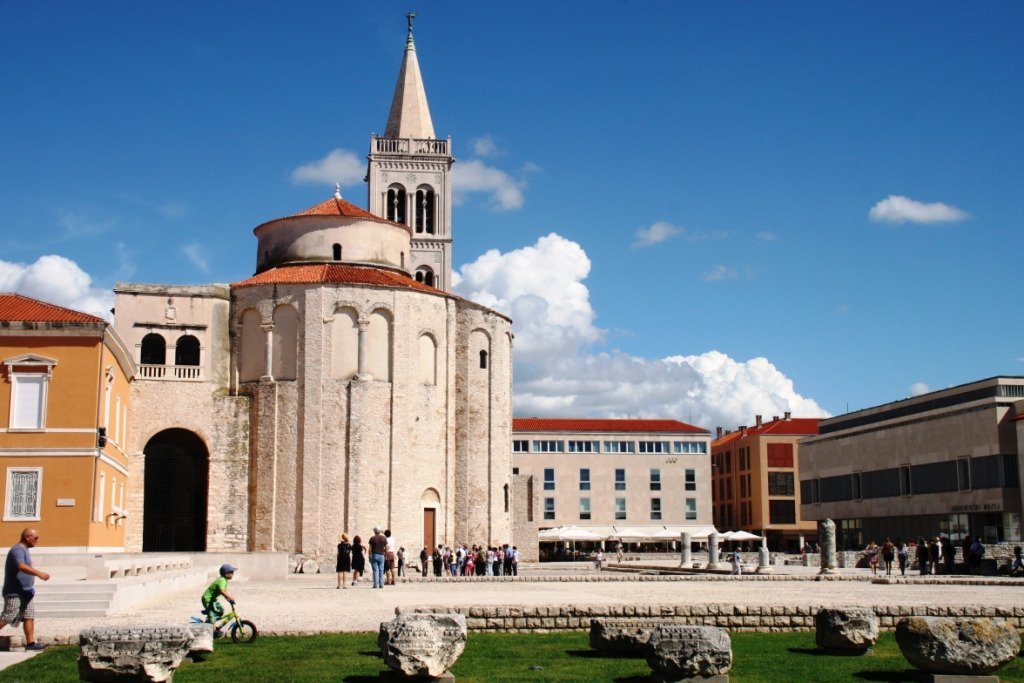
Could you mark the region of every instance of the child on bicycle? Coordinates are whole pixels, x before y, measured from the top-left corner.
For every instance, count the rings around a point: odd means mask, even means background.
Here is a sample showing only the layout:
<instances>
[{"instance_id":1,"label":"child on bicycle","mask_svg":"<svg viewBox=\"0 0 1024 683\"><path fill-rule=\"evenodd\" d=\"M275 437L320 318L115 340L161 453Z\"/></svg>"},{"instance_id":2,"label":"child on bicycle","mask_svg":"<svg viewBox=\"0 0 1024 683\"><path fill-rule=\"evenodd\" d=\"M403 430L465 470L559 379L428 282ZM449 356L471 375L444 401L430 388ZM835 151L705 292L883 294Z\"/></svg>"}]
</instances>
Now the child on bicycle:
<instances>
[{"instance_id":1,"label":"child on bicycle","mask_svg":"<svg viewBox=\"0 0 1024 683\"><path fill-rule=\"evenodd\" d=\"M224 612L219 600L221 595L233 606L235 602L234 598L227 592L228 582L233 578L236 568L229 564L223 564L219 570L219 576L206 590L201 597L203 612L207 616L206 621L213 624L222 617ZM215 631L215 636L221 635Z\"/></svg>"}]
</instances>

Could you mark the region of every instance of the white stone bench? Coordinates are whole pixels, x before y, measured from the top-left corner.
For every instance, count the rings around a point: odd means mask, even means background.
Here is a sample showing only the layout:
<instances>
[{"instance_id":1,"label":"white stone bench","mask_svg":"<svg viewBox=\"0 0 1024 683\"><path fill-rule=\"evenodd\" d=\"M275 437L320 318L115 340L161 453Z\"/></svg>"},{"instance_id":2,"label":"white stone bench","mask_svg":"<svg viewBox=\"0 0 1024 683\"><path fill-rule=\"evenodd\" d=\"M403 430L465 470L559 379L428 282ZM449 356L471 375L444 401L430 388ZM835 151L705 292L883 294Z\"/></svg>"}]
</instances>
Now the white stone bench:
<instances>
[{"instance_id":1,"label":"white stone bench","mask_svg":"<svg viewBox=\"0 0 1024 683\"><path fill-rule=\"evenodd\" d=\"M103 556L88 564L86 571L86 579L95 580L103 580L138 576L160 572L188 569L192 567L192 559L190 555L147 555L134 556Z\"/></svg>"}]
</instances>

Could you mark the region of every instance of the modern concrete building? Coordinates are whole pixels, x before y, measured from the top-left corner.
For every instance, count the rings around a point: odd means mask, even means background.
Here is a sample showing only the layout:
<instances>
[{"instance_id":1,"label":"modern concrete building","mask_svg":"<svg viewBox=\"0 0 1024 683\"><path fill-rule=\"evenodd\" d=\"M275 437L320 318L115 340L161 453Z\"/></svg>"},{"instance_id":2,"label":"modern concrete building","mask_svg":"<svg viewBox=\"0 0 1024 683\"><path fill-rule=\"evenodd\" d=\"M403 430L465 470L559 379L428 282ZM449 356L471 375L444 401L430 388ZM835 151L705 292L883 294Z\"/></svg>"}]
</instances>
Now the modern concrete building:
<instances>
[{"instance_id":1,"label":"modern concrete building","mask_svg":"<svg viewBox=\"0 0 1024 683\"><path fill-rule=\"evenodd\" d=\"M799 439L818 433L818 418L794 418L787 412L782 417L776 416L766 423L760 414L756 416L753 425L739 427L736 431L724 432L720 427L711 446L713 471L712 488L714 525L721 530L744 530L766 538L769 549L799 551L801 539L816 535L816 522L801 519L799 490L796 483L800 480Z\"/></svg>"},{"instance_id":2,"label":"modern concrete building","mask_svg":"<svg viewBox=\"0 0 1024 683\"><path fill-rule=\"evenodd\" d=\"M131 478L127 548L133 550L278 550L322 558L332 556L340 533L369 535L374 525L388 526L399 543L417 553L421 545L505 542L511 537L511 321L505 316L450 293L451 141L435 139L410 24L403 61L384 135L371 140L367 175L370 212L335 195L308 209L256 226L255 273L230 285L181 286L120 283L115 289L115 324L143 371L133 390L132 431L127 446Z\"/></svg>"},{"instance_id":3,"label":"modern concrete building","mask_svg":"<svg viewBox=\"0 0 1024 683\"><path fill-rule=\"evenodd\" d=\"M533 477L532 496L537 500L535 526L537 530L570 525L593 529L609 536L615 527L645 530L651 533L669 531L662 537L670 540L684 530L705 529L711 525L711 469L708 455L710 434L707 430L674 420L649 419L515 418L513 422L512 463L515 474Z\"/></svg>"},{"instance_id":4,"label":"modern concrete building","mask_svg":"<svg viewBox=\"0 0 1024 683\"><path fill-rule=\"evenodd\" d=\"M822 420L817 434L800 441L801 515L806 519L832 518L838 526L840 546L854 548L889 537L906 539L948 534L954 542L968 533L981 536L986 542L1021 541L1021 491L1019 474L1023 455L1024 377L998 376Z\"/></svg>"},{"instance_id":5,"label":"modern concrete building","mask_svg":"<svg viewBox=\"0 0 1024 683\"><path fill-rule=\"evenodd\" d=\"M5 478L1 534L12 543L26 526L36 528L45 545L38 552L99 552L124 550L128 520L127 495L131 483L126 444L134 427L130 427L130 385L137 370L127 350L105 319L15 294L0 294L0 371L0 470Z\"/></svg>"}]
</instances>

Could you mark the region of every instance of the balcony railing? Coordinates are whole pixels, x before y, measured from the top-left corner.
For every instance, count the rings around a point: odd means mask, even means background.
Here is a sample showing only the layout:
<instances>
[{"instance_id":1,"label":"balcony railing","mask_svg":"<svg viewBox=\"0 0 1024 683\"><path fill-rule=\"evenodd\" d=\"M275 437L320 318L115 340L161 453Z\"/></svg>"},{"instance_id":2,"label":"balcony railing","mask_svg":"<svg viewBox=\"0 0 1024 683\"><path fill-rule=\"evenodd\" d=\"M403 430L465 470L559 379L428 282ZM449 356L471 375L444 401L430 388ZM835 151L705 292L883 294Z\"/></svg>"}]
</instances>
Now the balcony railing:
<instances>
[{"instance_id":1,"label":"balcony railing","mask_svg":"<svg viewBox=\"0 0 1024 683\"><path fill-rule=\"evenodd\" d=\"M424 155L449 155L450 140L423 139L411 138L383 138L374 136L372 140L373 148L376 153Z\"/></svg>"},{"instance_id":2,"label":"balcony railing","mask_svg":"<svg viewBox=\"0 0 1024 683\"><path fill-rule=\"evenodd\" d=\"M203 379L201 366L188 366L149 364L141 364L139 367L139 377L143 379L177 381L200 381Z\"/></svg>"}]
</instances>

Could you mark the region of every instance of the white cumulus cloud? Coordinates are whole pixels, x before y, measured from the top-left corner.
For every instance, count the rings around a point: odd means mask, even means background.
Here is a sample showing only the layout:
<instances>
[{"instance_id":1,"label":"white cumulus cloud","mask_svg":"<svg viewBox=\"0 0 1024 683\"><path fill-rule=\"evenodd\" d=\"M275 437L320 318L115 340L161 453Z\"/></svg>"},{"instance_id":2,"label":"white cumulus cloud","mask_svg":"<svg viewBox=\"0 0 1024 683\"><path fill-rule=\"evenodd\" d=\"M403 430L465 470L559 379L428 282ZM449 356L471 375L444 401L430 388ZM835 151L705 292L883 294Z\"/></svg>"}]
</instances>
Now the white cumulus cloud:
<instances>
[{"instance_id":1,"label":"white cumulus cloud","mask_svg":"<svg viewBox=\"0 0 1024 683\"><path fill-rule=\"evenodd\" d=\"M362 181L366 172L366 162L354 153L344 149L339 148L333 150L321 159L301 165L292 171L291 178L293 183L300 184L320 184L333 185L338 182L343 186L355 184Z\"/></svg>"},{"instance_id":2,"label":"white cumulus cloud","mask_svg":"<svg viewBox=\"0 0 1024 683\"><path fill-rule=\"evenodd\" d=\"M584 250L577 244L552 232L532 245L502 254L492 249L459 270L457 293L513 316L515 384L513 393L516 416L659 417L678 419L708 428L752 423L754 414L779 415L787 411L800 418L828 415L816 402L797 393L791 380L764 357L739 362L715 350L689 355L680 354L656 359L638 357L619 351L596 350L594 345L605 340L607 332L595 325L596 317L584 282L592 266Z\"/></svg>"},{"instance_id":3,"label":"white cumulus cloud","mask_svg":"<svg viewBox=\"0 0 1024 683\"><path fill-rule=\"evenodd\" d=\"M549 352L572 353L581 346L600 340L604 334L594 326L595 315L589 301L589 291L583 283L591 268L590 260L579 244L552 233L539 239L536 244L503 254L493 248L459 270L456 287L458 293L472 300L511 316L516 324L516 352L530 358L535 353L541 356Z\"/></svg>"},{"instance_id":4,"label":"white cumulus cloud","mask_svg":"<svg viewBox=\"0 0 1024 683\"><path fill-rule=\"evenodd\" d=\"M900 224L907 222L925 224L963 221L970 217L968 213L956 207L941 202L927 203L920 202L901 195L890 195L885 199L878 202L869 210L869 216L872 221Z\"/></svg>"},{"instance_id":5,"label":"white cumulus cloud","mask_svg":"<svg viewBox=\"0 0 1024 683\"><path fill-rule=\"evenodd\" d=\"M650 246L657 244L683 232L682 228L677 227L665 221L658 221L649 227L638 229L635 234L636 238L632 245L635 248L641 248Z\"/></svg>"},{"instance_id":6,"label":"white cumulus cloud","mask_svg":"<svg viewBox=\"0 0 1024 683\"><path fill-rule=\"evenodd\" d=\"M514 210L522 207L525 199L523 192L525 181L514 178L504 171L487 165L478 159L473 159L457 163L453 166L452 175L453 201L462 204L466 195L472 193L484 193L488 195L492 207L498 210Z\"/></svg>"},{"instance_id":7,"label":"white cumulus cloud","mask_svg":"<svg viewBox=\"0 0 1024 683\"><path fill-rule=\"evenodd\" d=\"M492 156L500 151L498 148L492 137L489 135L485 135L472 141L473 151L474 154L479 157L483 157Z\"/></svg>"},{"instance_id":8,"label":"white cumulus cloud","mask_svg":"<svg viewBox=\"0 0 1024 683\"><path fill-rule=\"evenodd\" d=\"M929 385L923 382L915 382L909 386L910 396L919 396L928 393L932 390Z\"/></svg>"},{"instance_id":9,"label":"white cumulus cloud","mask_svg":"<svg viewBox=\"0 0 1024 683\"><path fill-rule=\"evenodd\" d=\"M57 255L43 255L31 264L14 263L0 260L0 291L18 293L34 298L101 317L111 319L110 309L114 301L113 291L94 287L90 276L73 261L65 257Z\"/></svg>"}]
</instances>

